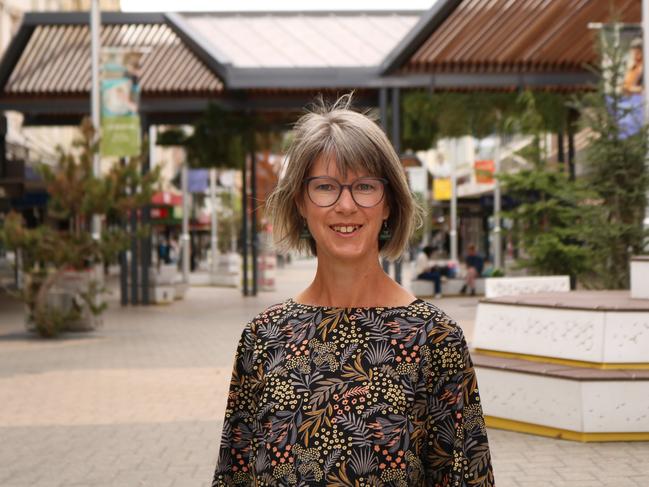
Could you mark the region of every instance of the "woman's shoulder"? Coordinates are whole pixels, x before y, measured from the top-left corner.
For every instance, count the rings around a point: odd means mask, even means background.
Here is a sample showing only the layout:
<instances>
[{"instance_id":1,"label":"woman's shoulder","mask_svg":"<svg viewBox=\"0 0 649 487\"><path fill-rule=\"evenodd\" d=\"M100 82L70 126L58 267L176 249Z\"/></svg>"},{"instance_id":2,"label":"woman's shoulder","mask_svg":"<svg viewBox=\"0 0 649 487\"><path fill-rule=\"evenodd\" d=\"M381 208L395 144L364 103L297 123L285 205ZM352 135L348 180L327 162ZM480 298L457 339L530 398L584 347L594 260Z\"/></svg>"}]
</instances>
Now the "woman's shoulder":
<instances>
[{"instance_id":1,"label":"woman's shoulder","mask_svg":"<svg viewBox=\"0 0 649 487\"><path fill-rule=\"evenodd\" d=\"M444 341L447 337L452 340L459 339L463 339L463 331L456 321L452 318L444 311L432 303L419 298L410 308L410 315L415 318L424 326L428 339L434 342Z\"/></svg>"},{"instance_id":2,"label":"woman's shoulder","mask_svg":"<svg viewBox=\"0 0 649 487\"><path fill-rule=\"evenodd\" d=\"M296 310L292 299L287 299L287 300L274 304L266 308L251 319L247 324L246 328L255 333L261 328L264 328L270 325L279 325L295 314Z\"/></svg>"}]
</instances>

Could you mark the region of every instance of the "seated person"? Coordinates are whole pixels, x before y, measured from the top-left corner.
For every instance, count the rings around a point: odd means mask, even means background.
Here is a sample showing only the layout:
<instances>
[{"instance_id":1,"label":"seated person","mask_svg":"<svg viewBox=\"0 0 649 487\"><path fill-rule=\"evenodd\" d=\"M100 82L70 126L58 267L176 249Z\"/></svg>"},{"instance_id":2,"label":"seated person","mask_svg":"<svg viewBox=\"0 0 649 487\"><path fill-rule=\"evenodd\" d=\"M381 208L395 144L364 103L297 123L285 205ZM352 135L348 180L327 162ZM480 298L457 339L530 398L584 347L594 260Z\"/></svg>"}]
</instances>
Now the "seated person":
<instances>
[{"instance_id":1,"label":"seated person","mask_svg":"<svg viewBox=\"0 0 649 487\"><path fill-rule=\"evenodd\" d=\"M441 277L442 273L440 268L431 261L434 250L433 246L425 246L419 254L415 263L415 274L417 279L428 280L433 281L435 297L440 299L441 295Z\"/></svg>"},{"instance_id":2,"label":"seated person","mask_svg":"<svg viewBox=\"0 0 649 487\"><path fill-rule=\"evenodd\" d=\"M459 293L464 294L467 292L467 287L470 291L470 295L475 296L475 280L482 275L484 264L483 258L477 254L475 245L471 244L468 248L468 253L465 261L467 268L467 272L464 285Z\"/></svg>"}]
</instances>

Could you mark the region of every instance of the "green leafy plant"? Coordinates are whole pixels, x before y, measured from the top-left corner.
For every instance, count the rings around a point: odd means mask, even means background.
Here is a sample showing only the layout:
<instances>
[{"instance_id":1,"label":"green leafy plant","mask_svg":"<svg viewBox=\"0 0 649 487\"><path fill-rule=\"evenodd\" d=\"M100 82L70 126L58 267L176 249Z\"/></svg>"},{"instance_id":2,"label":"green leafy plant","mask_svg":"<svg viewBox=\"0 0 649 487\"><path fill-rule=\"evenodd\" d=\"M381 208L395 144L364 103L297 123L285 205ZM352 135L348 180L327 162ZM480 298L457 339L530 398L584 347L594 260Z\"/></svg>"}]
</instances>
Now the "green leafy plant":
<instances>
[{"instance_id":1,"label":"green leafy plant","mask_svg":"<svg viewBox=\"0 0 649 487\"><path fill-rule=\"evenodd\" d=\"M504 191L518 204L504 215L513 221L512 233L522 251L517 265L538 274L568 274L575 279L591 271L593 263L593 252L590 238L600 219L600 207L597 203L598 196L584 181L571 181L561 167L547 162L547 149L544 135L548 129L547 118L538 110L537 95L527 91L519 96L518 102L521 106L520 116L508 122L520 131L532 136L532 142L520 151L519 155L528 161L528 167L515 173L499 175Z\"/></svg>"},{"instance_id":2,"label":"green leafy plant","mask_svg":"<svg viewBox=\"0 0 649 487\"><path fill-rule=\"evenodd\" d=\"M91 278L67 300L65 306L57 306L53 297L65 295L59 288L65 285L65 277L72 272L88 271L101 262L114 262L120 252L128 247L130 235L117 224L122 218L149 202L159 175L159 170L141 174L139 159L133 158L125 165L114 165L106 175L93 176L93 156L97 149L92 126L89 120L84 120L80 128L81 136L70 151L59 150L59 162L56 167L40 166L39 170L45 182L49 196L46 214L43 223L34 228L29 228L19 213L11 212L6 218L0 237L7 248L20 252L25 285L16 295L26 303L27 311L38 333L45 337L53 337L68 329L75 329L75 325L85 312L97 317L104 311L105 305L99 298L105 290L101 283ZM92 238L91 225L92 215L104 215L107 226L98 240Z\"/></svg>"},{"instance_id":3,"label":"green leafy plant","mask_svg":"<svg viewBox=\"0 0 649 487\"><path fill-rule=\"evenodd\" d=\"M250 146L249 139L254 129L255 120L252 115L243 114L226 110L214 103L210 103L202 116L193 123L193 130L190 136L177 127L171 128L158 135L157 144L165 146L181 146L185 148L188 162L192 167L208 168L213 167L221 169L242 167L248 150Z\"/></svg>"},{"instance_id":4,"label":"green leafy plant","mask_svg":"<svg viewBox=\"0 0 649 487\"><path fill-rule=\"evenodd\" d=\"M466 93L452 93L415 90L405 94L403 100L403 148L415 150L425 150L433 146L439 138L450 137L473 136L477 138L483 138L492 134L506 134L516 130L516 124L512 125L511 121L520 119L526 116L526 108L517 93L490 93L486 92ZM535 115L538 119L539 125L548 131L559 131L565 129L568 109L566 96L561 94L540 92L534 93L535 107Z\"/></svg>"},{"instance_id":5,"label":"green leafy plant","mask_svg":"<svg viewBox=\"0 0 649 487\"><path fill-rule=\"evenodd\" d=\"M598 195L603 217L601 224L591 234L594 253L593 272L597 285L612 289L629 288L629 264L631 256L647 252L646 244L649 233L643 223L649 188L649 172L646 165L649 136L647 121L632 134L626 129L624 121L633 115L633 108L627 105L623 91L610 88L620 86L625 71L628 46L621 42L600 42L600 49L607 63L598 70L599 80L596 90L575 101L574 106L581 114L581 126L587 129L590 135L584 163L584 180Z\"/></svg>"},{"instance_id":6,"label":"green leafy plant","mask_svg":"<svg viewBox=\"0 0 649 487\"><path fill-rule=\"evenodd\" d=\"M499 268L494 268L489 277L494 277L492 278L500 277L504 277L505 275L505 273L503 269Z\"/></svg>"}]
</instances>

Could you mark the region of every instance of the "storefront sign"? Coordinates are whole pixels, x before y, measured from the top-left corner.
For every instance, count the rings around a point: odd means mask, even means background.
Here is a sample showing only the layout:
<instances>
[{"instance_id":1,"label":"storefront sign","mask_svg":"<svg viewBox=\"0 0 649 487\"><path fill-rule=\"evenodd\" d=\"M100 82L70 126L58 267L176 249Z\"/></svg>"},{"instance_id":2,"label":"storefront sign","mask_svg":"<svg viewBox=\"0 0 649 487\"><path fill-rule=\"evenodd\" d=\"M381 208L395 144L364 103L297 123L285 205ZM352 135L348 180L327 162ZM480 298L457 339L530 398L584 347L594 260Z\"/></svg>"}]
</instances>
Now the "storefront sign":
<instances>
[{"instance_id":1,"label":"storefront sign","mask_svg":"<svg viewBox=\"0 0 649 487\"><path fill-rule=\"evenodd\" d=\"M452 190L451 179L449 178L435 178L433 184L433 199L439 201L447 201L451 199Z\"/></svg>"},{"instance_id":2,"label":"storefront sign","mask_svg":"<svg viewBox=\"0 0 649 487\"><path fill-rule=\"evenodd\" d=\"M474 168L475 172L476 182L482 184L489 184L494 182L495 165L493 160L477 160L474 164Z\"/></svg>"}]
</instances>

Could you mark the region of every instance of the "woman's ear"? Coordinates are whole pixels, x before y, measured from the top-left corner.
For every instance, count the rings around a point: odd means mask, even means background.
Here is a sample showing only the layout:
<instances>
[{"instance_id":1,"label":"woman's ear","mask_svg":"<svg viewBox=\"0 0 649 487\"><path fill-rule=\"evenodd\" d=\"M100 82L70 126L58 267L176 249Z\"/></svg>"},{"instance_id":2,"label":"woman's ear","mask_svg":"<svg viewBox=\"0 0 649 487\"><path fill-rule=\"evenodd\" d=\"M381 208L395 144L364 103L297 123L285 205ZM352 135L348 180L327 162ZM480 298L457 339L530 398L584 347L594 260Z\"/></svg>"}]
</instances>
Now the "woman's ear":
<instances>
[{"instance_id":1,"label":"woman's ear","mask_svg":"<svg viewBox=\"0 0 649 487\"><path fill-rule=\"evenodd\" d=\"M387 220L390 214L390 207L388 202L386 201L385 200L384 205L382 219L385 220Z\"/></svg>"},{"instance_id":2,"label":"woman's ear","mask_svg":"<svg viewBox=\"0 0 649 487\"><path fill-rule=\"evenodd\" d=\"M303 195L298 195L294 198L294 202L298 211L298 212L302 218L305 218L305 214L304 201Z\"/></svg>"}]
</instances>

